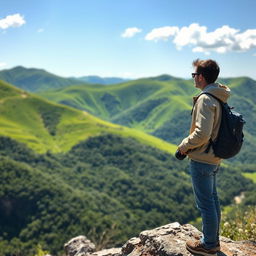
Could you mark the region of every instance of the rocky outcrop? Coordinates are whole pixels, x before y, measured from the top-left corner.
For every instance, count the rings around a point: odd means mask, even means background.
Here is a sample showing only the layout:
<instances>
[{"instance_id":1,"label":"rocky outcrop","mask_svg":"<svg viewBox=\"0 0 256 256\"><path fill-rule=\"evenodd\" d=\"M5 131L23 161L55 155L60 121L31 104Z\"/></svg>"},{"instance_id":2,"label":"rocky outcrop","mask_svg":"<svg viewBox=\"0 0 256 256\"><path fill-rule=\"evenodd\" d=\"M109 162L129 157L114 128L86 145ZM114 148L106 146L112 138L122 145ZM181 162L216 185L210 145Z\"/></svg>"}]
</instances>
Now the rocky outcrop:
<instances>
[{"instance_id":1,"label":"rocky outcrop","mask_svg":"<svg viewBox=\"0 0 256 256\"><path fill-rule=\"evenodd\" d=\"M128 241L120 248L109 249L96 252L91 251L96 247L85 237L79 237L73 239L65 245L66 256L192 256L186 249L185 246L186 241L192 239L198 239L202 233L190 224L182 225L176 222L158 228L141 232L139 237L133 238ZM244 241L236 242L221 236L221 250L218 254L218 256L256 256L256 242Z\"/></svg>"},{"instance_id":2,"label":"rocky outcrop","mask_svg":"<svg viewBox=\"0 0 256 256\"><path fill-rule=\"evenodd\" d=\"M84 236L79 236L72 239L67 243L64 246L64 248L66 255L71 256L85 256L89 255L93 252L95 251L95 245L89 240Z\"/></svg>"}]
</instances>

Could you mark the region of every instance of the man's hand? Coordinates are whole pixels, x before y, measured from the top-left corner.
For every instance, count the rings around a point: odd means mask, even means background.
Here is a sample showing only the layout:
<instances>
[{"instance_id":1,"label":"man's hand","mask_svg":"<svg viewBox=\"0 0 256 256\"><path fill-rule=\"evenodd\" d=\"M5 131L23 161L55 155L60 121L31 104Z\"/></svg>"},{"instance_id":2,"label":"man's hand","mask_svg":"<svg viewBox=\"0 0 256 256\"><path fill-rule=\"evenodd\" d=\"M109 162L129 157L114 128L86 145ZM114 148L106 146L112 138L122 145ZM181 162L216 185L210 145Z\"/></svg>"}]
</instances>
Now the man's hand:
<instances>
[{"instance_id":1,"label":"man's hand","mask_svg":"<svg viewBox=\"0 0 256 256\"><path fill-rule=\"evenodd\" d=\"M182 160L186 158L186 153L184 154L185 153L181 153L181 152L178 148L175 154L175 156L178 160Z\"/></svg>"},{"instance_id":2,"label":"man's hand","mask_svg":"<svg viewBox=\"0 0 256 256\"><path fill-rule=\"evenodd\" d=\"M185 152L181 150L178 148L179 152L183 155L187 155L187 152Z\"/></svg>"}]
</instances>

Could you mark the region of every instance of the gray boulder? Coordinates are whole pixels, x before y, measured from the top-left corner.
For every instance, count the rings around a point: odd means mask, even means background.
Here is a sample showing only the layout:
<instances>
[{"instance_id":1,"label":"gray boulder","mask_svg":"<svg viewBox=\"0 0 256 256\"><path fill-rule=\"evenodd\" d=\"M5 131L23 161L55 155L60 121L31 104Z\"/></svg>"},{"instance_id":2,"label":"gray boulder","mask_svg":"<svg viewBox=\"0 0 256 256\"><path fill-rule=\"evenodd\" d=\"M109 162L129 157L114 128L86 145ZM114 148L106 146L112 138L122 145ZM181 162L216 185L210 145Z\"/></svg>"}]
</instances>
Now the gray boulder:
<instances>
[{"instance_id":1,"label":"gray boulder","mask_svg":"<svg viewBox=\"0 0 256 256\"><path fill-rule=\"evenodd\" d=\"M89 240L84 236L79 236L72 239L64 245L64 249L67 256L87 256L91 254L91 253L95 251L95 245Z\"/></svg>"},{"instance_id":2,"label":"gray boulder","mask_svg":"<svg viewBox=\"0 0 256 256\"><path fill-rule=\"evenodd\" d=\"M90 252L93 246L90 246L91 242L76 240L72 244L78 248L78 249L67 250L66 251L66 256L192 256L186 249L185 245L187 240L194 239L198 239L202 233L190 224L182 225L176 222L159 227L151 230L147 230L140 233L139 237L132 238L125 243L121 248L116 248L104 250L96 252ZM220 238L221 250L217 256L256 256L256 241L235 241L222 237Z\"/></svg>"}]
</instances>

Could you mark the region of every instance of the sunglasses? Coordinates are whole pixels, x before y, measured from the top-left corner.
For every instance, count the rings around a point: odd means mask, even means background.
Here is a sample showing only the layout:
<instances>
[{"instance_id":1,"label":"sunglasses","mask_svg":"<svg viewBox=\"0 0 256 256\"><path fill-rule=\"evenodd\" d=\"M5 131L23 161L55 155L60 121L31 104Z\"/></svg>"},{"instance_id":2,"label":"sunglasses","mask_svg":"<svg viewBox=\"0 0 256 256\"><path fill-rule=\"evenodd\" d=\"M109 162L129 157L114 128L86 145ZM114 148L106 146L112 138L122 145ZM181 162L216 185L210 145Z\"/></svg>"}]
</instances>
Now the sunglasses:
<instances>
[{"instance_id":1,"label":"sunglasses","mask_svg":"<svg viewBox=\"0 0 256 256\"><path fill-rule=\"evenodd\" d=\"M195 78L196 75L200 75L200 73L191 73L193 79L194 78Z\"/></svg>"}]
</instances>

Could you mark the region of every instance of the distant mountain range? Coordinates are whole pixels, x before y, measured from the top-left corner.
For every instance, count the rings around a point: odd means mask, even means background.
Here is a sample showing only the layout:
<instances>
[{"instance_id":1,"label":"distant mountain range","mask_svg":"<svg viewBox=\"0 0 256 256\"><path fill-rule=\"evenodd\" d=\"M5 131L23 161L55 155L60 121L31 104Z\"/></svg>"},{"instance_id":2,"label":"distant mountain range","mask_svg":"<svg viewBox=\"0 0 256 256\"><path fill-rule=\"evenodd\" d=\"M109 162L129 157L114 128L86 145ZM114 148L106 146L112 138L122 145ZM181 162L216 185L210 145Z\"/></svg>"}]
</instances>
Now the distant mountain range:
<instances>
[{"instance_id":1,"label":"distant mountain range","mask_svg":"<svg viewBox=\"0 0 256 256\"><path fill-rule=\"evenodd\" d=\"M10 69L0 71L0 80L7 82L29 92L34 92L43 91L51 89L55 89L62 88L66 87L70 85L75 85L87 83L94 84L104 84L104 85L120 83L124 82L129 80L115 77L104 78L97 76L86 76L75 78L76 77L70 78L64 78L53 74L46 71L42 69L30 68L26 68L21 66L17 66L17 67Z\"/></svg>"},{"instance_id":2,"label":"distant mountain range","mask_svg":"<svg viewBox=\"0 0 256 256\"><path fill-rule=\"evenodd\" d=\"M8 70L4 70L0 71L0 79L18 87L29 92L43 91L44 90L61 88L70 85L81 84L81 81L75 79L69 78L65 78L57 76L46 71L41 69L29 68L25 68L21 66L16 67Z\"/></svg>"},{"instance_id":3,"label":"distant mountain range","mask_svg":"<svg viewBox=\"0 0 256 256\"><path fill-rule=\"evenodd\" d=\"M83 81L87 83L96 84L108 85L112 84L116 84L129 81L131 79L126 79L115 77L108 77L90 76L82 76L84 77L80 77L74 78L82 81Z\"/></svg>"}]
</instances>

